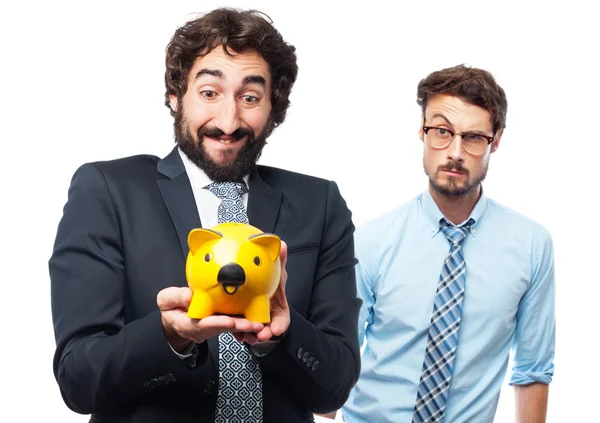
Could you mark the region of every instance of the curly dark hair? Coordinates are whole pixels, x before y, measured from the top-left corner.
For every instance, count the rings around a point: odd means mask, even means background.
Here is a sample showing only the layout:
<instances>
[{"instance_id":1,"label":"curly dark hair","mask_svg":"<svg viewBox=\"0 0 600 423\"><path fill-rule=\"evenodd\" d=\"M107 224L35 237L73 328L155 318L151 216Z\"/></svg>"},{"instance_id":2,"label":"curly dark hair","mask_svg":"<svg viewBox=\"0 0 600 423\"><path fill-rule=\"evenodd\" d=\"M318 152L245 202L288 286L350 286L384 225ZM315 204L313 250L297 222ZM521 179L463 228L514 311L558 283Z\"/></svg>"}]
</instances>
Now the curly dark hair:
<instances>
[{"instance_id":1,"label":"curly dark hair","mask_svg":"<svg viewBox=\"0 0 600 423\"><path fill-rule=\"evenodd\" d=\"M422 109L423 116L425 116L426 107L430 99L439 94L458 96L467 102L485 109L491 114L494 133L506 127L507 100L504 90L498 85L490 72L481 69L468 67L462 64L457 66L440 70L432 73L420 81L417 92L417 103Z\"/></svg>"},{"instance_id":2,"label":"curly dark hair","mask_svg":"<svg viewBox=\"0 0 600 423\"><path fill-rule=\"evenodd\" d=\"M177 29L167 47L165 79L166 90L165 95L165 105L170 109L169 95L174 95L180 100L187 90L187 81L188 75L197 57L207 55L214 47L222 46L227 54L255 51L267 62L271 74L272 86L272 109L266 135L284 121L290 103L289 96L297 76L298 68L296 61L295 47L284 41L281 35L274 27L269 17L255 10L240 11L232 8L219 8L189 22ZM175 112L171 109L171 115L175 117Z\"/></svg>"}]
</instances>

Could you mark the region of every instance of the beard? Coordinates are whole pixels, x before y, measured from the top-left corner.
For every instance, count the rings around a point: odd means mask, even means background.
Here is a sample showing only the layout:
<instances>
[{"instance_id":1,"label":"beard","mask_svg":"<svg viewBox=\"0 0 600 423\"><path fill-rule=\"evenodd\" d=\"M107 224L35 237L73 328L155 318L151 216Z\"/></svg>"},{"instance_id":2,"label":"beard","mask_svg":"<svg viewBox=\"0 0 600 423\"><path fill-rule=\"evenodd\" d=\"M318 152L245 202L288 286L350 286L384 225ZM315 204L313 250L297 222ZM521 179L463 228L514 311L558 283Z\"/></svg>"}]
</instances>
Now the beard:
<instances>
[{"instance_id":1,"label":"beard","mask_svg":"<svg viewBox=\"0 0 600 423\"><path fill-rule=\"evenodd\" d=\"M424 162L424 167L426 175L429 177L430 185L435 191L442 195L450 197L458 197L466 195L479 186L484 180L487 174L488 168L488 163L483 169L482 173L472 181L469 181L470 177L470 172L459 162L451 162L439 167L432 176L429 174ZM465 174L467 183L462 184L458 184L455 178L448 177L444 183L440 183L440 172L444 170L449 171L455 170Z\"/></svg>"},{"instance_id":2,"label":"beard","mask_svg":"<svg viewBox=\"0 0 600 423\"><path fill-rule=\"evenodd\" d=\"M236 155L233 149L227 149L221 152L225 157L234 157L228 164L217 164L209 155L203 144L204 136L218 138L226 134L218 128L205 126L200 127L197 132L197 143L190 130L181 107L176 113L174 124L175 141L188 158L197 166L214 182L237 182L242 181L243 177L249 174L256 168L256 164L261 155L263 148L266 144L266 135L270 126L269 121L263 130L257 137L251 128L245 127L240 127L230 135L236 143L242 138L247 137L245 144Z\"/></svg>"}]
</instances>

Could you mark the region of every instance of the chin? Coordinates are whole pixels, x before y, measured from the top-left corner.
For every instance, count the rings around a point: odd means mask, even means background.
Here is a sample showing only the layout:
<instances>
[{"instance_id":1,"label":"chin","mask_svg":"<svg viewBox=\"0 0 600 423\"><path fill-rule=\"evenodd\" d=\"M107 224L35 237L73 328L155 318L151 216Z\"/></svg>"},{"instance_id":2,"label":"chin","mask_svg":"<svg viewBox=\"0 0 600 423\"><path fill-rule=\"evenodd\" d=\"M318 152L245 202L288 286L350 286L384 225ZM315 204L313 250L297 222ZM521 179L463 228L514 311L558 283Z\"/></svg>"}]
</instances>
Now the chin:
<instances>
[{"instance_id":1,"label":"chin","mask_svg":"<svg viewBox=\"0 0 600 423\"><path fill-rule=\"evenodd\" d=\"M221 166L227 166L233 163L236 159L238 155L238 151L226 150L219 151L208 151L207 154L208 158L215 164Z\"/></svg>"}]
</instances>

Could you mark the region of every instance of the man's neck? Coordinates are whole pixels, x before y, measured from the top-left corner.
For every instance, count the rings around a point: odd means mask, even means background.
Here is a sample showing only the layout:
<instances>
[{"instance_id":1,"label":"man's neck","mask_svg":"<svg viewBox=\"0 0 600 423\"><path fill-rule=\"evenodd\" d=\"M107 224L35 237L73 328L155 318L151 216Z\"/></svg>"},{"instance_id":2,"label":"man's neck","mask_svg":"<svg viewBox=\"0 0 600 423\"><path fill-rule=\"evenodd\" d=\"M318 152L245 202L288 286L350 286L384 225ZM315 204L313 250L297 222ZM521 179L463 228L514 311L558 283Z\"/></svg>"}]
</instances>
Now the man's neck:
<instances>
[{"instance_id":1,"label":"man's neck","mask_svg":"<svg viewBox=\"0 0 600 423\"><path fill-rule=\"evenodd\" d=\"M456 225L457 225L463 222L468 218L479 199L481 195L481 184L466 194L459 196L450 196L442 194L437 191L430 186L429 187L430 194L443 215L451 222Z\"/></svg>"}]
</instances>

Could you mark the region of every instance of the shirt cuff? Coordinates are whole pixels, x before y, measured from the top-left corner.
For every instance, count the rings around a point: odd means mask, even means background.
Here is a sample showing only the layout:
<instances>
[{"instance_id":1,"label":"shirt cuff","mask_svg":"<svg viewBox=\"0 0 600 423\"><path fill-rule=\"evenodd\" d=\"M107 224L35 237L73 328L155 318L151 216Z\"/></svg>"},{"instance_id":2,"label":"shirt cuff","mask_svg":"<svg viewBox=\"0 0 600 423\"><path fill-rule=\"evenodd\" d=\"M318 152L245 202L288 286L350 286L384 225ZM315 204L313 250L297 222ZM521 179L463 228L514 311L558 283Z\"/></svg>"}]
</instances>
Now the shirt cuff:
<instances>
[{"instance_id":1,"label":"shirt cuff","mask_svg":"<svg viewBox=\"0 0 600 423\"><path fill-rule=\"evenodd\" d=\"M181 359L190 367L196 367L196 360L199 352L198 349L198 344L192 342L192 344L181 353L180 353L173 349L173 348L169 343L169 346L174 353Z\"/></svg>"},{"instance_id":2,"label":"shirt cuff","mask_svg":"<svg viewBox=\"0 0 600 423\"><path fill-rule=\"evenodd\" d=\"M550 384L552 380L552 372L513 372L513 373L509 382L509 385L528 385L534 383Z\"/></svg>"},{"instance_id":3,"label":"shirt cuff","mask_svg":"<svg viewBox=\"0 0 600 423\"><path fill-rule=\"evenodd\" d=\"M276 348L280 344L281 340L277 339L278 340L271 340L264 342L260 342L256 344L252 345L246 344L246 346L253 355L257 357L263 357Z\"/></svg>"}]
</instances>

